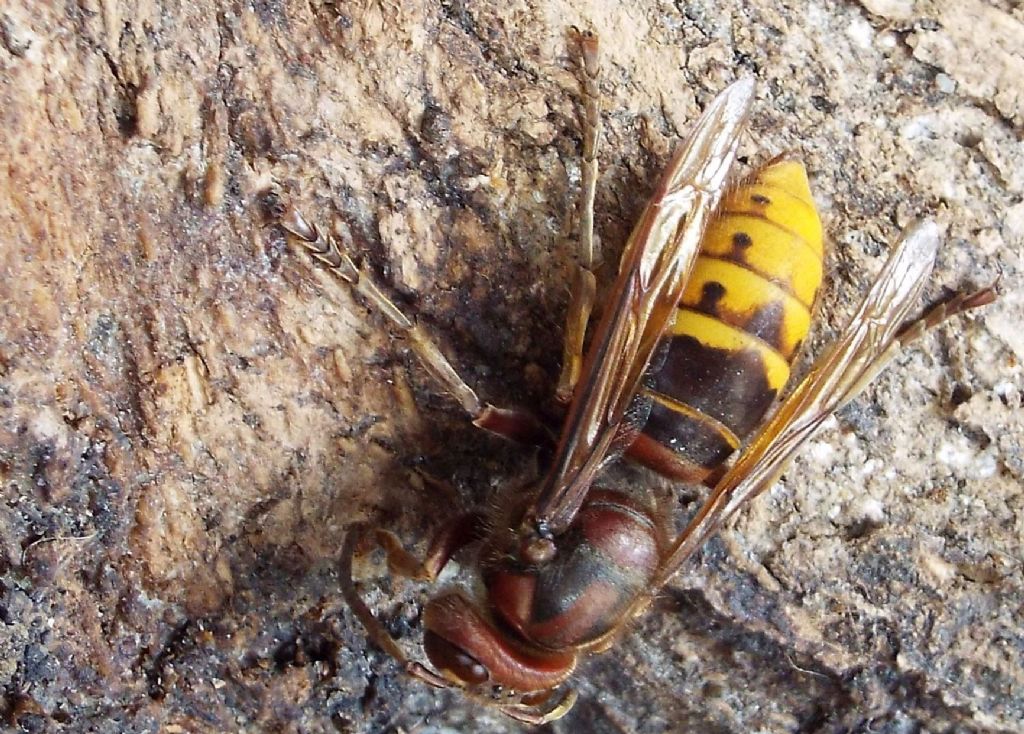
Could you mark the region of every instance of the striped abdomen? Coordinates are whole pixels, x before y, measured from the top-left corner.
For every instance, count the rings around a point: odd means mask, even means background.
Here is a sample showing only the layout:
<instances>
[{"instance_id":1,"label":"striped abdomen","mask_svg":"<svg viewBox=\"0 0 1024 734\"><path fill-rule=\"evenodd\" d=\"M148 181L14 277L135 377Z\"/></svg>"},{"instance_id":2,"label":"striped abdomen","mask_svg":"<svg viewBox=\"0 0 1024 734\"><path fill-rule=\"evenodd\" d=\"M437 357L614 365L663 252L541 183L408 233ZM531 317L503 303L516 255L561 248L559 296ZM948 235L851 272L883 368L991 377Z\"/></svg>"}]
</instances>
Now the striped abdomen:
<instances>
[{"instance_id":1,"label":"striped abdomen","mask_svg":"<svg viewBox=\"0 0 1024 734\"><path fill-rule=\"evenodd\" d=\"M810 327L811 311L823 271L822 230L803 165L789 158L772 162L723 198L717 218L710 225L666 343L664 362L645 391L654 404L642 435L628 452L630 457L668 476L693 481L705 481L758 425L788 379L791 364Z\"/></svg>"}]
</instances>

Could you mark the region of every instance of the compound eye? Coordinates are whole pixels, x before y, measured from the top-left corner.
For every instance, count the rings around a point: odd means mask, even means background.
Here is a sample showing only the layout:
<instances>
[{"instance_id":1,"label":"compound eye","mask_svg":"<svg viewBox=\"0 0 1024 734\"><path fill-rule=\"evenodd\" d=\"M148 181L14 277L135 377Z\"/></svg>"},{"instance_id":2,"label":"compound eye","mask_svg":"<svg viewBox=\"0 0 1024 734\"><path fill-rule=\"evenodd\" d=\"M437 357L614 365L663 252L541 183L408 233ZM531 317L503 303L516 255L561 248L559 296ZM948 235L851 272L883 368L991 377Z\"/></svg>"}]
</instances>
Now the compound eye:
<instances>
[{"instance_id":1,"label":"compound eye","mask_svg":"<svg viewBox=\"0 0 1024 734\"><path fill-rule=\"evenodd\" d=\"M485 683L489 680L489 672L485 666L462 649L432 631L428 630L424 632L423 646L428 658L438 669L441 673L454 678L459 682L468 685L479 685Z\"/></svg>"}]
</instances>

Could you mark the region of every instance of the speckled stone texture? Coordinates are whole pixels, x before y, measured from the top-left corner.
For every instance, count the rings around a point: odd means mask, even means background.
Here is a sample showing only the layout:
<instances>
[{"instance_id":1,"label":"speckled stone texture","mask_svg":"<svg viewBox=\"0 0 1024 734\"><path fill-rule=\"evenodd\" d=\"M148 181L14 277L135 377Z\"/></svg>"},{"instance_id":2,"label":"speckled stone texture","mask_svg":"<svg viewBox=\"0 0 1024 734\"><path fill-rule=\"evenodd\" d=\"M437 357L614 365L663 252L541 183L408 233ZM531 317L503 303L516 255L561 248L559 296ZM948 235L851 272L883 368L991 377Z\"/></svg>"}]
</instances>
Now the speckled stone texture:
<instances>
[{"instance_id":1,"label":"speckled stone texture","mask_svg":"<svg viewBox=\"0 0 1024 734\"><path fill-rule=\"evenodd\" d=\"M585 662L577 680L581 702L552 732L1013 732L1024 722L1024 410L1024 289L1024 8L1008 0L586 2L327 2L6 1L0 12L0 726L22 732L506 732L523 728L497 714L410 680L366 639L338 595L337 557L347 525L373 519L419 548L438 521L535 472L533 455L476 432L375 317L264 222L260 195L274 181L314 219L347 230L396 300L431 329L485 400L536 407L546 402L557 368L575 235L573 215L580 175L578 94L568 28L591 25L602 36L604 124L596 215L607 283L624 238L675 142L715 92L742 73L759 80L754 117L740 154L743 167L792 150L804 157L830 238L826 291L808 351L821 351L868 284L900 228L920 213L933 213L948 231L927 298L1001 278L1001 301L928 336L828 425L779 484L708 546L611 652ZM426 587L388 579L378 556L357 564L366 599L415 653ZM608 478L672 495L681 518L697 497L638 469L618 469Z\"/></svg>"}]
</instances>

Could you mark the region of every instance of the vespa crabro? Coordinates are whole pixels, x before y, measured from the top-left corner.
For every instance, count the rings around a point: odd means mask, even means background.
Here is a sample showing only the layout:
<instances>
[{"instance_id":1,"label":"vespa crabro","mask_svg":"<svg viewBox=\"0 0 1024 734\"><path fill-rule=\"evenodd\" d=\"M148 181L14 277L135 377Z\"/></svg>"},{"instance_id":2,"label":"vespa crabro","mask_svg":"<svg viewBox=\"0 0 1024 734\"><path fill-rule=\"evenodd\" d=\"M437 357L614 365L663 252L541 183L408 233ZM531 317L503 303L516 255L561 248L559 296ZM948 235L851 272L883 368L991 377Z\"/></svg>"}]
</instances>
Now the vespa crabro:
<instances>
[{"instance_id":1,"label":"vespa crabro","mask_svg":"<svg viewBox=\"0 0 1024 734\"><path fill-rule=\"evenodd\" d=\"M354 526L348 534L341 559L344 597L374 642L402 663L409 674L433 686L459 688L520 721L537 724L564 716L576 698L571 689L558 694L584 654L605 651L706 539L746 503L773 485L795 453L833 412L857 395L902 348L949 317L993 301L994 288L961 294L916 320L906 322L931 270L940 240L939 227L925 220L905 231L847 327L780 403L791 364L810 327L813 305L822 277L822 230L802 163L787 155L770 161L739 183L730 184L730 172L755 93L752 79L739 79L712 100L668 165L624 249L608 301L587 339L595 293L593 217L599 120L597 38L591 34L580 35L585 128L579 263L568 310L562 371L555 393L566 403L557 441L543 422L526 411L484 405L422 329L387 298L367 267L358 265L336 239L284 204L274 214L281 227L376 308L405 339L431 374L481 428L524 443L547 446L552 460L539 483L493 510L466 512L441 528L420 561L390 532ZM432 582L455 553L475 543L484 599L473 599L461 590L445 590L423 607L424 650L432 666L410 660L359 596L352 575L352 556L368 538L385 548L391 572ZM624 456L669 477L710 486L708 498L682 532L673 537L666 519L628 493L597 485L603 467Z\"/></svg>"}]
</instances>

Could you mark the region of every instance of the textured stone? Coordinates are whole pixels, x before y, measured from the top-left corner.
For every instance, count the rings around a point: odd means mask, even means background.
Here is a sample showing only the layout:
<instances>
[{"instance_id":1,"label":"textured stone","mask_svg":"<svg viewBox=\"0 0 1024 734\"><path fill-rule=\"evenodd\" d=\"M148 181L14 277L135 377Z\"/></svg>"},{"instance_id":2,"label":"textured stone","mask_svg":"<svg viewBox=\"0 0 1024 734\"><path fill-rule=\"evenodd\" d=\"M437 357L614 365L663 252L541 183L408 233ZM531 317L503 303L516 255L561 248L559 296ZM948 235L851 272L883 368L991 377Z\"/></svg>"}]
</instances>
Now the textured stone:
<instances>
[{"instance_id":1,"label":"textured stone","mask_svg":"<svg viewBox=\"0 0 1024 734\"><path fill-rule=\"evenodd\" d=\"M1022 371L1022 285L1021 10L1004 1L801 3L761 0L666 3L472 2L38 3L13 0L0 8L0 613L0 714L19 731L518 731L518 725L461 697L414 683L367 640L339 597L336 562L347 525L372 518L419 547L437 522L533 471L534 456L475 432L374 315L263 222L258 199L275 180L318 222L343 224L399 302L433 331L482 397L499 404L543 405L555 374L573 256L573 214L580 174L577 86L568 28L591 25L602 35L604 118L597 219L608 281L622 243L675 142L711 97L740 73L758 77L758 102L741 154L749 166L791 149L804 157L831 241L828 284L809 352L820 352L877 270L899 228L923 212L938 215L948 232L927 297L1002 277L1003 300L928 337L832 422L785 477L700 554L613 650L583 664L579 705L553 732L1013 731L1024 718ZM357 565L368 601L415 652L424 587L386 579L373 557ZM637 469L616 469L609 478L668 493L667 483Z\"/></svg>"}]
</instances>

